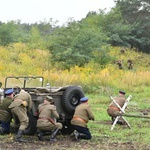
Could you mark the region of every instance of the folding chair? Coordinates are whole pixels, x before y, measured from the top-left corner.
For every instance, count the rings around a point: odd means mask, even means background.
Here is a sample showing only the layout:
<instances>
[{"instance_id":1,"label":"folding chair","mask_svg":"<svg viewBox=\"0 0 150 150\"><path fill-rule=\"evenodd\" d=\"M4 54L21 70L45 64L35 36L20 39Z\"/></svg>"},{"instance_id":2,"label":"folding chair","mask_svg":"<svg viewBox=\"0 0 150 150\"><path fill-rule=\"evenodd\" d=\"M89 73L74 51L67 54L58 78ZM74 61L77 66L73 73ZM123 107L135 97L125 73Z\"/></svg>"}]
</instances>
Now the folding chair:
<instances>
[{"instance_id":1,"label":"folding chair","mask_svg":"<svg viewBox=\"0 0 150 150\"><path fill-rule=\"evenodd\" d=\"M120 110L120 113L125 113L125 109L128 103L132 97L130 94L129 96L126 100L122 108L120 106L113 98L114 97L110 97L111 99L116 105ZM120 118L121 117L122 117L122 119L126 122L128 127L131 128L130 124L128 122L123 116L120 116L118 115L113 123L111 127L111 129L112 131L115 126L117 122Z\"/></svg>"}]
</instances>

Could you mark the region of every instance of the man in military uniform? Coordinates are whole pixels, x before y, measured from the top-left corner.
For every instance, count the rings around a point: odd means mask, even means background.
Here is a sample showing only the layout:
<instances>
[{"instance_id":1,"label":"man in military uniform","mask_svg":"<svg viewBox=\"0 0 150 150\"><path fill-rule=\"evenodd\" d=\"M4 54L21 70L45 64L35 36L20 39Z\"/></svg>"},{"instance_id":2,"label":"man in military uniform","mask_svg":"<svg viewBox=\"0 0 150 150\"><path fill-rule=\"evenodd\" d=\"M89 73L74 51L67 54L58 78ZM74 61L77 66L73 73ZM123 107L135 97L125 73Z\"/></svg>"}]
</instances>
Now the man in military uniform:
<instances>
[{"instance_id":1,"label":"man in military uniform","mask_svg":"<svg viewBox=\"0 0 150 150\"><path fill-rule=\"evenodd\" d=\"M115 120L117 116L115 115L120 112L120 110L116 105L114 102L111 102L107 110L108 115L111 116L112 121L112 125ZM119 91L119 95L116 97L114 99L118 105L122 108L125 102L126 101L125 96L126 93L122 91ZM121 125L125 124L125 123L121 117L120 118L117 123Z\"/></svg>"},{"instance_id":2,"label":"man in military uniform","mask_svg":"<svg viewBox=\"0 0 150 150\"><path fill-rule=\"evenodd\" d=\"M53 98L49 96L46 96L46 97L43 103L39 105L38 109L39 111L39 117L37 123L37 128L39 129L40 133L38 135L39 140L42 140L42 136L43 136L45 131L52 131L52 133L50 137L50 141L54 141L56 140L55 138L60 129L62 129L62 124L55 121L55 119L58 119L59 118L59 114L57 112L55 104L54 106Z\"/></svg>"},{"instance_id":3,"label":"man in military uniform","mask_svg":"<svg viewBox=\"0 0 150 150\"><path fill-rule=\"evenodd\" d=\"M16 142L25 142L27 141L22 139L22 135L25 129L28 127L29 119L27 115L27 111L30 111L32 107L32 102L30 94L22 89L20 89L19 94L15 95L13 99L13 101L9 107L11 110L12 115L14 119L15 123L16 123L18 119L20 124L18 132L15 139Z\"/></svg>"},{"instance_id":4,"label":"man in military uniform","mask_svg":"<svg viewBox=\"0 0 150 150\"><path fill-rule=\"evenodd\" d=\"M74 129L78 132L74 132L76 140L83 139L91 139L92 137L90 132L88 128L87 129L87 124L89 120L94 120L94 116L92 112L89 104L88 103L88 98L86 97L84 97L80 99L81 104L80 104L76 107L74 115L71 121L71 123L74 127Z\"/></svg>"},{"instance_id":5,"label":"man in military uniform","mask_svg":"<svg viewBox=\"0 0 150 150\"><path fill-rule=\"evenodd\" d=\"M11 118L12 118L10 109L8 108L12 101L13 97L14 90L13 89L9 89L4 92L5 96L4 100L3 98L1 105L0 103L0 119L1 123L0 134L6 134L10 133L10 124Z\"/></svg>"}]
</instances>

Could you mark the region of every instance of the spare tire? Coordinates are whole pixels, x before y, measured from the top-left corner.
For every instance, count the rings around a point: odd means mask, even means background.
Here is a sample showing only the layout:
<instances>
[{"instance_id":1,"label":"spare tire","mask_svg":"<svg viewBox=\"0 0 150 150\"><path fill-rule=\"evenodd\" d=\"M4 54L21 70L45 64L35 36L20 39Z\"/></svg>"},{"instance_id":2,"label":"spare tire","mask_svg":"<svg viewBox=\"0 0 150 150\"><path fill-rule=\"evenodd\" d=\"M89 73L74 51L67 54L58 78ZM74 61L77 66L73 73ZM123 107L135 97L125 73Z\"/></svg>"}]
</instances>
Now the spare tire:
<instances>
[{"instance_id":1,"label":"spare tire","mask_svg":"<svg viewBox=\"0 0 150 150\"><path fill-rule=\"evenodd\" d=\"M84 97L84 93L81 87L77 86L70 86L64 91L62 101L62 105L65 111L72 115L73 115L76 107L80 102L80 98Z\"/></svg>"}]
</instances>

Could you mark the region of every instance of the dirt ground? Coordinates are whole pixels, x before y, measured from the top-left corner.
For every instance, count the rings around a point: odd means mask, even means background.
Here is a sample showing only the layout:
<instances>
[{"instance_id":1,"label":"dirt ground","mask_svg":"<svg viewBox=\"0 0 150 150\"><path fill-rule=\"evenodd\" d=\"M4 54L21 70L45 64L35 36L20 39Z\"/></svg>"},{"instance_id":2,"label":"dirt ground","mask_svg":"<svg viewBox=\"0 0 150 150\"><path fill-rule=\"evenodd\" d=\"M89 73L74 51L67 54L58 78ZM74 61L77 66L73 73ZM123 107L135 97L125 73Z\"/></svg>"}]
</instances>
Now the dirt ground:
<instances>
[{"instance_id":1,"label":"dirt ground","mask_svg":"<svg viewBox=\"0 0 150 150\"><path fill-rule=\"evenodd\" d=\"M150 150L150 145L146 145L142 147L139 147L138 143L126 142L122 143L113 141L106 136L98 137L94 137L90 140L84 140L76 141L73 135L58 135L57 137L57 141L53 142L49 141L49 136L44 136L44 140L43 141L39 141L36 135L32 136L30 136L24 135L23 138L29 141L25 143L20 143L16 142L15 143L13 139L15 135L10 135L0 136L0 150L33 150L31 149L38 150L77 150L75 149L84 150L100 150L98 149L105 150L112 150L110 149L117 150Z\"/></svg>"},{"instance_id":2,"label":"dirt ground","mask_svg":"<svg viewBox=\"0 0 150 150\"><path fill-rule=\"evenodd\" d=\"M10 134L8 135L4 135L0 136L0 150L33 150L31 149L38 150L77 150L75 149L82 150L113 150L150 150L150 143L146 145L139 145L139 143L131 142L117 142L107 136L104 135L96 137L95 136L90 140L82 140L76 141L73 135L63 135L59 134L57 137L57 141L55 142L53 142L49 141L49 136L44 136L44 140L43 141L39 141L36 135L32 136L30 136L24 135L23 138L29 141L25 143L22 143L14 142L14 139L12 139L16 136L14 134ZM110 121L104 121L100 122L96 122L100 124L110 125ZM146 110L146 115L150 113L150 110ZM145 114L145 111L141 110L139 111Z\"/></svg>"},{"instance_id":3,"label":"dirt ground","mask_svg":"<svg viewBox=\"0 0 150 150\"><path fill-rule=\"evenodd\" d=\"M11 150L9 149L18 150L27 150L25 149L32 150L30 149L39 150L50 150L48 149L55 150L73 150L77 149L81 150L85 150L90 149L88 150L96 149L100 149L107 150L111 149L118 150L138 150L135 148L133 143L124 143L110 142L106 142L110 140L106 137L93 139L91 140L84 140L76 141L73 136L66 136L58 135L57 140L56 142L52 142L48 140L48 136L47 138L46 136L44 141L38 141L37 137L35 136L24 136L24 139L28 139L30 141L26 143L22 143L14 142L12 138L12 134L11 136L9 135L10 136L5 136L2 138L0 138L0 150Z\"/></svg>"}]
</instances>

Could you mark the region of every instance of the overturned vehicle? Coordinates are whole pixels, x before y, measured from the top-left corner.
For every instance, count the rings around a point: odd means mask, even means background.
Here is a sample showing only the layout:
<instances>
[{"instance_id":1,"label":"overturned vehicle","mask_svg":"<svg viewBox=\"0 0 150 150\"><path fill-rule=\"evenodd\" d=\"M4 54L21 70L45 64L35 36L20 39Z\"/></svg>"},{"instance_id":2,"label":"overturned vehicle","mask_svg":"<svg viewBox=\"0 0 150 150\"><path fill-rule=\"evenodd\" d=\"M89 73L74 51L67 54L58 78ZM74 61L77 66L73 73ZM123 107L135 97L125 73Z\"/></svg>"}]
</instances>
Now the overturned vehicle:
<instances>
[{"instance_id":1,"label":"overturned vehicle","mask_svg":"<svg viewBox=\"0 0 150 150\"><path fill-rule=\"evenodd\" d=\"M50 87L49 83L47 83L44 87L44 78L41 76L10 76L5 79L5 83L4 88L1 88L1 93L0 91L1 100L4 96L5 89L6 90L17 86L28 92L31 96L33 104L31 112L28 113L29 120L29 124L26 130L25 129L25 134L30 135L31 135L35 134L37 130L36 125L38 117L38 105L44 101L45 96L49 96L53 97L54 104L56 107L58 114L59 112L60 117L57 121L62 123L63 125L62 131L61 129L62 134L70 134L73 132L73 128L70 122L73 116L76 107L80 102L80 98L84 97L84 93L82 87L77 85L69 85L61 87Z\"/></svg>"}]
</instances>

